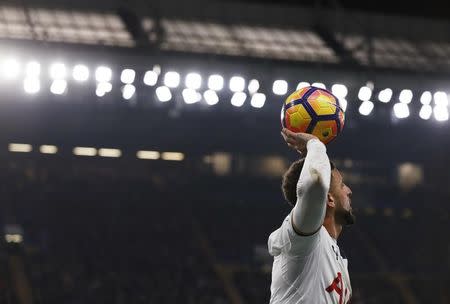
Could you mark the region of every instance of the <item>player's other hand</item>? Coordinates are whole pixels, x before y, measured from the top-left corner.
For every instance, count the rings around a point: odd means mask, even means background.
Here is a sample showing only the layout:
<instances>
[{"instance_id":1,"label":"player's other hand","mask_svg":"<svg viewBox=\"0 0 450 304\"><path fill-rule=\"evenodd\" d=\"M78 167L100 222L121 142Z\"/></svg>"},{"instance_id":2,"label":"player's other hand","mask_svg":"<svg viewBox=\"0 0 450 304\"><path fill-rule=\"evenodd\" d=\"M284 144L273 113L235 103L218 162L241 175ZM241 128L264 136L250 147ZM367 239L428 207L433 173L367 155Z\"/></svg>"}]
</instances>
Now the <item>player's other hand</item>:
<instances>
[{"instance_id":1,"label":"player's other hand","mask_svg":"<svg viewBox=\"0 0 450 304\"><path fill-rule=\"evenodd\" d=\"M295 133L291 131L286 128L282 128L281 134L288 146L293 149L296 150L303 155L306 155L306 145L309 140L313 139L317 139L317 137L311 134L307 133Z\"/></svg>"}]
</instances>

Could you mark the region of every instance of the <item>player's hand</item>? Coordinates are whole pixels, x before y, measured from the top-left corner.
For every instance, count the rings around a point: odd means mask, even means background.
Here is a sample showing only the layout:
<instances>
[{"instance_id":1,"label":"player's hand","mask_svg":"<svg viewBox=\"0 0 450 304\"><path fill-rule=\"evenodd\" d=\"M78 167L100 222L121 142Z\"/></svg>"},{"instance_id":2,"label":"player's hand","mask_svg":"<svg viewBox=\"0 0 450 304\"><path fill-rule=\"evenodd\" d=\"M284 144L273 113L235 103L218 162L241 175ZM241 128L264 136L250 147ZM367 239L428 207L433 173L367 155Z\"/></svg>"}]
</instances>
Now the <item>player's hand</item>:
<instances>
[{"instance_id":1,"label":"player's hand","mask_svg":"<svg viewBox=\"0 0 450 304\"><path fill-rule=\"evenodd\" d=\"M295 150L296 150L303 155L306 155L306 145L309 140L313 139L317 139L317 137L311 134L307 133L295 133L291 131L286 128L282 128L281 134L284 139L289 147Z\"/></svg>"}]
</instances>

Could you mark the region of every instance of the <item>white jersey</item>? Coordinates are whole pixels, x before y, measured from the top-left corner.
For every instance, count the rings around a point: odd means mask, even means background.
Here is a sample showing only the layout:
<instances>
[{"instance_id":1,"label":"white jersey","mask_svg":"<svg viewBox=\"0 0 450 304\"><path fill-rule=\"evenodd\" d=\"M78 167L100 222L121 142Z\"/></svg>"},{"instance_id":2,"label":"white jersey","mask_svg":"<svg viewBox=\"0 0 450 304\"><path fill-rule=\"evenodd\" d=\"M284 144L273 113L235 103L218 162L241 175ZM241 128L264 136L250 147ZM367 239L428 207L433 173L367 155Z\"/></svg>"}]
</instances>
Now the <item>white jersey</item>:
<instances>
[{"instance_id":1,"label":"white jersey","mask_svg":"<svg viewBox=\"0 0 450 304\"><path fill-rule=\"evenodd\" d=\"M293 229L291 221L291 212L285 219L280 228L271 233L268 242L269 253L274 257L272 272L271 295L270 304L297 304L301 303L314 304L332 303L341 304L347 304L352 293L348 269L348 260L342 256L336 241L329 234L324 225L312 236L300 236Z\"/></svg>"}]
</instances>

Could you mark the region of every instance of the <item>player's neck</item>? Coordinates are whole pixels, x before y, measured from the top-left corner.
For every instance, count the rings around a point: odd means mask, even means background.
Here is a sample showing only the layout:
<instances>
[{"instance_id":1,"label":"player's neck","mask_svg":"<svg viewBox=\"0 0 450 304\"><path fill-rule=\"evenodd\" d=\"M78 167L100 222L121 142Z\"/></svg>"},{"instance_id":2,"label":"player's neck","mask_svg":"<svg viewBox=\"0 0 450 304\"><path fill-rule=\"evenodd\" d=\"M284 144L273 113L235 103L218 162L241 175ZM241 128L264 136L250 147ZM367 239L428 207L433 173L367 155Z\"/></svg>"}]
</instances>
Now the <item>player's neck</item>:
<instances>
[{"instance_id":1,"label":"player's neck","mask_svg":"<svg viewBox=\"0 0 450 304\"><path fill-rule=\"evenodd\" d=\"M337 223L334 217L335 216L327 215L326 214L323 225L326 229L330 235L333 239L337 240L342 230L342 225Z\"/></svg>"}]
</instances>

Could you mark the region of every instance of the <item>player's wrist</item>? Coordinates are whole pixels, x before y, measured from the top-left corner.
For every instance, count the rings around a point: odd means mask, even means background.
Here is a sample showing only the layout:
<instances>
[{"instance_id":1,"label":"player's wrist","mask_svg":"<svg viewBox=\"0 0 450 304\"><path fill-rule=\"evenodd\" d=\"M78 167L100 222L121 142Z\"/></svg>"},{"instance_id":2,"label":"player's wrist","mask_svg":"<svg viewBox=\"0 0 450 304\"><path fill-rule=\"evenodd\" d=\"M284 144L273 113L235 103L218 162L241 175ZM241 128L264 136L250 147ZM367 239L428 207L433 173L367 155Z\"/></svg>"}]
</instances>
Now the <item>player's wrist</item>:
<instances>
[{"instance_id":1,"label":"player's wrist","mask_svg":"<svg viewBox=\"0 0 450 304\"><path fill-rule=\"evenodd\" d=\"M306 144L307 150L309 150L317 147L318 149L322 148L326 150L326 146L316 137L309 139Z\"/></svg>"}]
</instances>

